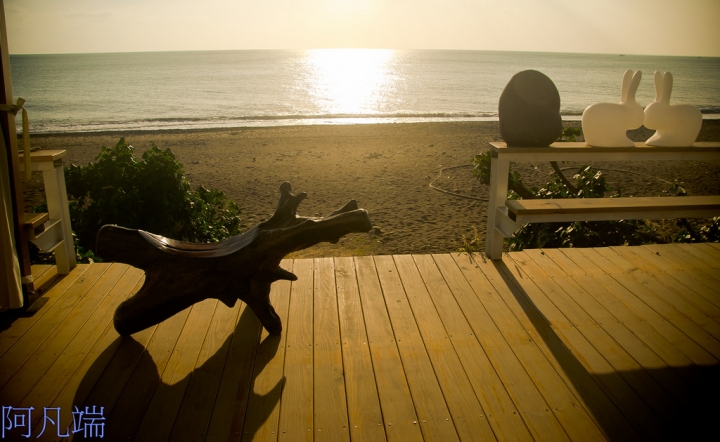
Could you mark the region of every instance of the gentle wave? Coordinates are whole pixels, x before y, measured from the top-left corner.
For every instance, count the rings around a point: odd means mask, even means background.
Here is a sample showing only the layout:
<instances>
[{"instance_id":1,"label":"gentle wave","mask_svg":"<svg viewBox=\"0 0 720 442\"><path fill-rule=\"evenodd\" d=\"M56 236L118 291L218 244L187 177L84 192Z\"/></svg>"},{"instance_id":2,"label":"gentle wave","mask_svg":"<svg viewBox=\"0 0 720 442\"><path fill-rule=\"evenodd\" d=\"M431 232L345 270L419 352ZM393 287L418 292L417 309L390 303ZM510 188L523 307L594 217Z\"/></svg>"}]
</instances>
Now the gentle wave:
<instances>
[{"instance_id":1,"label":"gentle wave","mask_svg":"<svg viewBox=\"0 0 720 442\"><path fill-rule=\"evenodd\" d=\"M164 118L140 119L129 121L97 121L77 123L63 123L41 122L32 125L32 133L42 134L49 133L105 132L159 130L194 129L289 126L296 125L321 125L366 124L413 123L428 122L461 121L498 121L497 114L489 113L466 113L450 114L446 113L416 114L396 114L374 115L367 114L323 115L290 115L272 116L268 115L252 116L207 118Z\"/></svg>"},{"instance_id":2,"label":"gentle wave","mask_svg":"<svg viewBox=\"0 0 720 442\"><path fill-rule=\"evenodd\" d=\"M405 113L365 114L321 114L305 115L301 114L275 115L259 115L227 117L215 117L210 119L196 118L178 118L170 117L143 119L136 120L136 122L183 122L206 121L241 121L264 120L302 120L325 119L345 119L350 118L354 119L401 118L447 118L451 119L464 118L474 118L497 117L497 113L489 112L474 112L448 113L444 112L432 113L422 113L405 112Z\"/></svg>"},{"instance_id":3,"label":"gentle wave","mask_svg":"<svg viewBox=\"0 0 720 442\"><path fill-rule=\"evenodd\" d=\"M63 124L42 122L32 125L32 133L37 134L61 133L102 132L145 131L237 128L250 127L262 127L314 125L382 124L407 123L450 122L498 121L497 113L455 114L437 113L435 114L353 115L323 115L249 116L244 117L203 119L204 118L162 118L128 121L103 121ZM710 109L702 109L703 119L720 119L720 107ZM563 113L562 118L567 121L579 121L582 113ZM22 132L18 126L18 133Z\"/></svg>"}]
</instances>

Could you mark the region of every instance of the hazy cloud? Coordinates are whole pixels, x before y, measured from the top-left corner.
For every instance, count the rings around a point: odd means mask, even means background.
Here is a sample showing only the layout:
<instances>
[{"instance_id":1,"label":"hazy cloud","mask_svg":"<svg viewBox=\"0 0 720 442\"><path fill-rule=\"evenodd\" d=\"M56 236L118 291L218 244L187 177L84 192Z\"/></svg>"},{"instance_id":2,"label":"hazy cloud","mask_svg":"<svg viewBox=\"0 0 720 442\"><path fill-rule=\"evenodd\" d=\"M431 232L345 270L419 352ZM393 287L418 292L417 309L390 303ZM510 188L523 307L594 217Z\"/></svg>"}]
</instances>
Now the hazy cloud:
<instances>
[{"instance_id":1,"label":"hazy cloud","mask_svg":"<svg viewBox=\"0 0 720 442\"><path fill-rule=\"evenodd\" d=\"M5 0L10 51L17 53L242 49L295 49L325 47L380 47L396 49L447 49L518 50L560 52L589 52L720 56L720 0L609 0L586 1L554 0L278 0L252 1L208 0L201 2L184 0ZM116 32L123 29L123 39L118 39Z\"/></svg>"}]
</instances>

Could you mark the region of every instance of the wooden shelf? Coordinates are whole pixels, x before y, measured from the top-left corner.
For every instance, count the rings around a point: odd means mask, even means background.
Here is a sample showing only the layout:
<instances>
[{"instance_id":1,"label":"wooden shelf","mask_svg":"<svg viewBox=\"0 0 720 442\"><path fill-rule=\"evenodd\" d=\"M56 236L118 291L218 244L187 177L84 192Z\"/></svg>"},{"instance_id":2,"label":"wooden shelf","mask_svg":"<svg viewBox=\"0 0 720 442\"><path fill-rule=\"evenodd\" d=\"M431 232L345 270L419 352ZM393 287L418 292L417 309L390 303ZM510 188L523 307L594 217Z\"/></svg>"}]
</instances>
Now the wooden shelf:
<instances>
[{"instance_id":1,"label":"wooden shelf","mask_svg":"<svg viewBox=\"0 0 720 442\"><path fill-rule=\"evenodd\" d=\"M76 264L75 250L72 241L72 234L63 164L62 160L66 155L66 150L39 150L30 153L32 171L38 171L42 172L48 211L45 217L36 218L33 214L25 214L25 226L29 221L32 228L28 239L44 252L54 251L59 274L67 274ZM25 167L23 154L19 166L22 171Z\"/></svg>"},{"instance_id":2,"label":"wooden shelf","mask_svg":"<svg viewBox=\"0 0 720 442\"><path fill-rule=\"evenodd\" d=\"M47 221L49 220L49 213L24 213L24 225L34 230L43 225Z\"/></svg>"},{"instance_id":3,"label":"wooden shelf","mask_svg":"<svg viewBox=\"0 0 720 442\"><path fill-rule=\"evenodd\" d=\"M61 159L66 156L66 150L39 150L30 153L31 162L53 162ZM24 160L24 154L19 154L21 164Z\"/></svg>"},{"instance_id":4,"label":"wooden shelf","mask_svg":"<svg viewBox=\"0 0 720 442\"><path fill-rule=\"evenodd\" d=\"M494 260L502 259L503 239L510 236L524 223L541 222L586 221L653 218L668 219L683 217L698 217L715 216L718 211L718 197L682 197L674 199L670 197L652 198L624 198L557 200L537 200L507 201L509 167L511 162L590 161L645 161L649 160L680 161L693 160L697 161L720 160L720 142L697 142L685 147L663 147L649 146L643 142L635 142L632 147L592 147L583 142L557 142L545 147L509 147L503 142L491 142L491 170L486 241L486 255Z\"/></svg>"},{"instance_id":5,"label":"wooden shelf","mask_svg":"<svg viewBox=\"0 0 720 442\"><path fill-rule=\"evenodd\" d=\"M682 147L663 147L649 146L642 142L636 142L633 147L596 147L590 146L583 142L557 142L545 147L508 147L505 142L490 142L493 157L501 155L503 159L516 162L555 161L588 161L592 160L615 161L677 160L716 160L720 154L720 142L696 142L692 146Z\"/></svg>"}]
</instances>

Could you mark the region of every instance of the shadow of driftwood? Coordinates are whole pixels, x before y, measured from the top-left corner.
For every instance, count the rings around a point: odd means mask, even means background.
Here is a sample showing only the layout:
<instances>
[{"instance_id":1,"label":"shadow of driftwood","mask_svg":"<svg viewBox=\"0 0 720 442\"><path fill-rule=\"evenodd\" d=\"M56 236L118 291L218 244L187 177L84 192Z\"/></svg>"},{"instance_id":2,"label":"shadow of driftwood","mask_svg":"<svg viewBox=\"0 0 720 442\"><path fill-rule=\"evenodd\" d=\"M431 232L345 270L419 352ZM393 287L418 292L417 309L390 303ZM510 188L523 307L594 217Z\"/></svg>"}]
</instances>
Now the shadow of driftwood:
<instances>
[{"instance_id":1,"label":"shadow of driftwood","mask_svg":"<svg viewBox=\"0 0 720 442\"><path fill-rule=\"evenodd\" d=\"M252 440L257 431L265 422L276 406L280 401L285 382L285 377L282 377L278 383L269 391L263 395L259 395L251 388L249 392L248 404L255 404L255 408L250 412L246 413L246 417L251 414L251 419L245 419L241 432L243 440ZM262 341L256 354L264 356L256 358L253 376L253 383L257 376L277 352L281 340L280 336L268 336ZM239 440L236 435L230 433L229 439Z\"/></svg>"},{"instance_id":2,"label":"shadow of driftwood","mask_svg":"<svg viewBox=\"0 0 720 442\"><path fill-rule=\"evenodd\" d=\"M604 432L612 440L710 440L717 436L720 426L716 421L720 408L720 365L706 366L671 367L656 369L646 367L642 370L596 374L589 373L563 342L551 326L549 321L523 288L523 284L504 261L491 261L526 314L550 350ZM681 379L680 387L670 392L654 379Z\"/></svg>"},{"instance_id":3,"label":"shadow of driftwood","mask_svg":"<svg viewBox=\"0 0 720 442\"><path fill-rule=\"evenodd\" d=\"M134 440L140 426L164 426L169 438L181 437L185 440L203 440L207 432L212 431L218 440L239 439L240 434L250 438L267 418L280 399L284 378L266 395L259 396L252 391L253 380L278 349L280 338L269 336L258 345L261 324L250 308L244 308L232 334L228 336L219 350L181 380L170 385L163 382L155 362L144 346L132 337L119 337L95 361L84 377L76 392L73 405L105 407L105 440ZM248 403L262 403L260 409L253 410L253 422L245 422L246 407ZM230 365L231 355L238 351L244 352L231 360L243 360L241 366ZM270 356L256 361L258 351ZM236 340L244 341L247 345L234 345ZM147 422L149 416L157 418L154 422ZM191 404L187 403L188 397L194 398ZM226 307L219 303L217 309Z\"/></svg>"}]
</instances>

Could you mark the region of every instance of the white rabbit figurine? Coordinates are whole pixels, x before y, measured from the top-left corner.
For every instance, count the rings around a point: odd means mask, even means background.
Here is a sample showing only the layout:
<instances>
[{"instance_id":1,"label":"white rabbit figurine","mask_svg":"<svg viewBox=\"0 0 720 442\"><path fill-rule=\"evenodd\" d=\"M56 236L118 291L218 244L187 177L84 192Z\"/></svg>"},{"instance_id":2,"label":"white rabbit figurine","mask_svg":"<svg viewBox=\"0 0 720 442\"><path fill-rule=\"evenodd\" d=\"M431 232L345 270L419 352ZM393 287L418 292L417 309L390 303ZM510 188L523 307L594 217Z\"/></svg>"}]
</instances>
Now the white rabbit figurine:
<instances>
[{"instance_id":1,"label":"white rabbit figurine","mask_svg":"<svg viewBox=\"0 0 720 442\"><path fill-rule=\"evenodd\" d=\"M582 115L582 127L586 143L591 146L602 147L633 147L634 143L626 135L627 130L637 129L643 124L644 116L642 107L634 100L642 75L641 71L635 71L627 70L624 74L622 84L622 98L620 104L610 103L596 103L587 107Z\"/></svg>"},{"instance_id":2,"label":"white rabbit figurine","mask_svg":"<svg viewBox=\"0 0 720 442\"><path fill-rule=\"evenodd\" d=\"M702 124L702 115L697 107L690 105L670 105L669 102L673 84L673 78L670 72L663 73L656 71L654 75L656 94L655 101L649 104L644 110L645 118L644 126L649 129L653 129L657 131L646 141L646 145L668 147L680 147L691 146L695 141L700 131Z\"/></svg>"}]
</instances>

